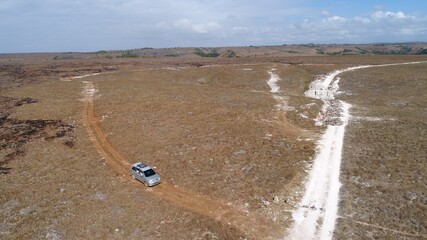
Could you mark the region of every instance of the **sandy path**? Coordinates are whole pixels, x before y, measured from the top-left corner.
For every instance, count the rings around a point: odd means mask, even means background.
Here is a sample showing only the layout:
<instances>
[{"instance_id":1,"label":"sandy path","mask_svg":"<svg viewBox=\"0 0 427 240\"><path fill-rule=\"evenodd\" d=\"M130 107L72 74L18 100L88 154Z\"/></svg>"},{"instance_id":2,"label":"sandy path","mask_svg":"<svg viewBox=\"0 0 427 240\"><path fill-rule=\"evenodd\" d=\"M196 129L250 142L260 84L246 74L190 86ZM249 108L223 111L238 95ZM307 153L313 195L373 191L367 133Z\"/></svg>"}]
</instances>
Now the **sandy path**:
<instances>
[{"instance_id":1,"label":"sandy path","mask_svg":"<svg viewBox=\"0 0 427 240\"><path fill-rule=\"evenodd\" d=\"M207 216L216 221L221 222L224 226L236 228L249 237L255 239L277 239L282 237L280 231L272 221L268 221L252 214L243 212L234 206L225 204L220 201L177 187L164 180L161 184L149 190L158 197L171 203L202 215ZM91 140L99 153L112 168L117 172L131 179L129 175L130 164L111 144L107 139L105 135L100 128L99 123L94 113L94 100L97 90L91 81L83 81L84 85L83 93L85 106L83 119L88 133ZM141 187L143 185L135 183L135 186Z\"/></svg>"},{"instance_id":2,"label":"sandy path","mask_svg":"<svg viewBox=\"0 0 427 240\"><path fill-rule=\"evenodd\" d=\"M341 73L365 68L390 66L410 64L417 64L422 62L412 62L408 63L387 64L379 65L367 65L352 67L334 71L327 75L312 82L305 96L321 99L325 102L321 112L316 120L317 124L328 126L318 143L318 147L317 154L309 174L309 178L306 184L306 190L298 208L293 212L294 223L289 230L288 239L332 239L338 212L339 190L341 185L339 179L342 149L343 145L345 128L350 117L349 112L350 105L342 101L335 100L334 96L338 88L339 78L335 79Z\"/></svg>"},{"instance_id":3,"label":"sandy path","mask_svg":"<svg viewBox=\"0 0 427 240\"><path fill-rule=\"evenodd\" d=\"M275 68L271 68L268 72L270 76L270 78L267 82L270 88L270 92L271 92L273 97L277 102L278 103L274 106L278 109L283 111L294 110L294 107L288 105L288 100L286 96L280 94L281 92L280 88L277 83L281 80L279 76L275 73L276 69Z\"/></svg>"}]
</instances>

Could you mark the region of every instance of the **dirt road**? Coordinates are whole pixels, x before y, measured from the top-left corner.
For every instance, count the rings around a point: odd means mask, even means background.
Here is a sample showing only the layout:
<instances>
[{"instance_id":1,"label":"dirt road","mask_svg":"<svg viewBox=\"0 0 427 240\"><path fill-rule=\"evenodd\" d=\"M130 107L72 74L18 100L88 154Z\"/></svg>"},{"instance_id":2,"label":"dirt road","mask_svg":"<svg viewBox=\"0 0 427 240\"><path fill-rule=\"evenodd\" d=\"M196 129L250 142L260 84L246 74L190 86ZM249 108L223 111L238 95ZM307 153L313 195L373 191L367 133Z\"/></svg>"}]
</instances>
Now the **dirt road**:
<instances>
[{"instance_id":1,"label":"dirt road","mask_svg":"<svg viewBox=\"0 0 427 240\"><path fill-rule=\"evenodd\" d=\"M208 217L223 224L227 228L234 228L239 230L243 236L252 239L277 239L283 237L279 229L273 222L263 219L253 214L244 212L231 205L224 204L220 201L177 187L167 182L167 180L163 180L161 184L149 190L160 199L167 201L172 204L189 210ZM82 94L85 107L83 116L87 131L91 140L99 153L105 160L116 172L125 176L131 180L128 173L131 164L115 149L107 139L100 127L94 112L94 100L98 91L92 82L88 81L83 81L84 86ZM142 185L134 183L136 187L141 187Z\"/></svg>"},{"instance_id":2,"label":"dirt road","mask_svg":"<svg viewBox=\"0 0 427 240\"><path fill-rule=\"evenodd\" d=\"M293 214L294 223L289 232L288 239L332 239L335 227L335 223L337 218L340 183L340 170L345 128L350 118L349 111L350 105L342 101L336 100L334 96L338 88L338 75L344 72L366 68L377 67L392 66L410 64L417 64L423 62L411 62L407 63L388 64L378 65L363 65L334 71L327 75L312 82L310 89L306 92L306 96L320 99L324 101L323 109L316 121L319 124L328 126L318 144L318 152L309 175L309 179L306 183L306 188L305 193L298 207Z\"/></svg>"}]
</instances>

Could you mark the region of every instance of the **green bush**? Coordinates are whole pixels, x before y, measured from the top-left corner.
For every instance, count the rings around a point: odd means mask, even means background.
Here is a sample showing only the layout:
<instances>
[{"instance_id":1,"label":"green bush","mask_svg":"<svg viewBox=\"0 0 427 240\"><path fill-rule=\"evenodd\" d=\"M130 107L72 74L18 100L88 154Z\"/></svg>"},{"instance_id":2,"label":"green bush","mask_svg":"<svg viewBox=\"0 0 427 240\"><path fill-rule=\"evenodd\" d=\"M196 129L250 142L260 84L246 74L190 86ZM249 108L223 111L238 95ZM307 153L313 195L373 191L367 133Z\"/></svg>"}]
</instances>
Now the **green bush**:
<instances>
[{"instance_id":1,"label":"green bush","mask_svg":"<svg viewBox=\"0 0 427 240\"><path fill-rule=\"evenodd\" d=\"M410 47L405 46L401 46L399 50L382 50L384 51L378 50L373 50L372 52L373 54L382 55L406 55L411 54L412 48Z\"/></svg>"},{"instance_id":2,"label":"green bush","mask_svg":"<svg viewBox=\"0 0 427 240\"><path fill-rule=\"evenodd\" d=\"M422 48L422 49L419 50L415 53L419 55L423 55L427 54L427 49Z\"/></svg>"},{"instance_id":3,"label":"green bush","mask_svg":"<svg viewBox=\"0 0 427 240\"><path fill-rule=\"evenodd\" d=\"M139 57L138 54L134 53L130 51L126 51L125 53L124 51L120 57L123 58L137 58Z\"/></svg>"},{"instance_id":4,"label":"green bush","mask_svg":"<svg viewBox=\"0 0 427 240\"><path fill-rule=\"evenodd\" d=\"M369 53L369 51L361 48L360 47L356 47L356 49L360 51L361 54L365 54Z\"/></svg>"},{"instance_id":5,"label":"green bush","mask_svg":"<svg viewBox=\"0 0 427 240\"><path fill-rule=\"evenodd\" d=\"M233 58L237 56L237 54L232 50L228 50L226 54L227 57L229 58Z\"/></svg>"},{"instance_id":6,"label":"green bush","mask_svg":"<svg viewBox=\"0 0 427 240\"><path fill-rule=\"evenodd\" d=\"M316 49L318 55L319 54L325 54L325 52L324 51L320 49Z\"/></svg>"},{"instance_id":7,"label":"green bush","mask_svg":"<svg viewBox=\"0 0 427 240\"><path fill-rule=\"evenodd\" d=\"M406 55L410 53L412 49L411 47L403 46L402 46L398 53L398 54L405 55Z\"/></svg>"},{"instance_id":8,"label":"green bush","mask_svg":"<svg viewBox=\"0 0 427 240\"><path fill-rule=\"evenodd\" d=\"M201 50L202 49L197 48L193 53L199 56L204 57L212 57L214 58L219 56L220 55L217 51L216 49L212 49L210 52L206 53Z\"/></svg>"}]
</instances>

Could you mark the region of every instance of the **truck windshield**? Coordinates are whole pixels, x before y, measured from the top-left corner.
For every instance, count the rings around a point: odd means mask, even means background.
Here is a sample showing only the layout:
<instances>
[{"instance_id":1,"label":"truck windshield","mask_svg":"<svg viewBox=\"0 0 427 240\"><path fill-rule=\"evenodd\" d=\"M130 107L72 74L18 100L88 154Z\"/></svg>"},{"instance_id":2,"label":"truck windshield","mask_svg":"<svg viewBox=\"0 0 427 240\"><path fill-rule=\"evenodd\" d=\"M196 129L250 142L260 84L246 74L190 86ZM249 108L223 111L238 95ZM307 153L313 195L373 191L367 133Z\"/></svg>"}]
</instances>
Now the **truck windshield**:
<instances>
[{"instance_id":1,"label":"truck windshield","mask_svg":"<svg viewBox=\"0 0 427 240\"><path fill-rule=\"evenodd\" d=\"M150 169L145 171L144 172L145 177L149 177L154 175L157 174L153 171L155 170Z\"/></svg>"}]
</instances>

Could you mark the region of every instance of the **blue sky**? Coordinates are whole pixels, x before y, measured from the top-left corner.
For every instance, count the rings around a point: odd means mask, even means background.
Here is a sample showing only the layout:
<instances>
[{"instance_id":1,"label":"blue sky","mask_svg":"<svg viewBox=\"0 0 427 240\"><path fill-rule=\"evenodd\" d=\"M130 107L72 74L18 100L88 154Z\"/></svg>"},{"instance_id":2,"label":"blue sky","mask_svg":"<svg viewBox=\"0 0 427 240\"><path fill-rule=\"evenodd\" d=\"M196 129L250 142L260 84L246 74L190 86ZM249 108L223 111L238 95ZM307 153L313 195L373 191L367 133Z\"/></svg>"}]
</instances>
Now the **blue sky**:
<instances>
[{"instance_id":1,"label":"blue sky","mask_svg":"<svg viewBox=\"0 0 427 240\"><path fill-rule=\"evenodd\" d=\"M379 1L357 0L266 0L260 1L238 0L0 0L0 53L23 52L54 52L87 51L140 48L147 47L206 47L291 44L310 43L363 43L384 42L427 41L427 0L383 0Z\"/></svg>"}]
</instances>

